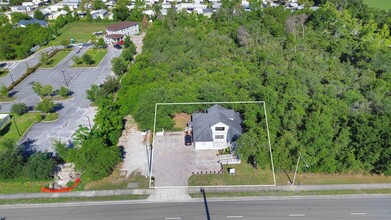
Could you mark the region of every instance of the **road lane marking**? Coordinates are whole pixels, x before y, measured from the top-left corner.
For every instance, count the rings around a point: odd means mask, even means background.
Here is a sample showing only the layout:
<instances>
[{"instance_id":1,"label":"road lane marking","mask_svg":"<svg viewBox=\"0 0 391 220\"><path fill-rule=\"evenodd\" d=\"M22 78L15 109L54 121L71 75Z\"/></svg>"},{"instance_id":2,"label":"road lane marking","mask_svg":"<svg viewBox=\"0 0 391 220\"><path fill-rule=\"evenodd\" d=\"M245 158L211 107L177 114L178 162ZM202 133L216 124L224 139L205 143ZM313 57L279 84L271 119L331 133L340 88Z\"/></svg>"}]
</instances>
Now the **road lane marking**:
<instances>
[{"instance_id":1,"label":"road lane marking","mask_svg":"<svg viewBox=\"0 0 391 220\"><path fill-rule=\"evenodd\" d=\"M366 215L368 213L350 213L350 215Z\"/></svg>"},{"instance_id":2,"label":"road lane marking","mask_svg":"<svg viewBox=\"0 0 391 220\"><path fill-rule=\"evenodd\" d=\"M227 216L227 218L243 218L243 216Z\"/></svg>"},{"instance_id":3,"label":"road lane marking","mask_svg":"<svg viewBox=\"0 0 391 220\"><path fill-rule=\"evenodd\" d=\"M169 217L165 218L165 220L177 220L182 218L180 217Z\"/></svg>"},{"instance_id":4,"label":"road lane marking","mask_svg":"<svg viewBox=\"0 0 391 220\"><path fill-rule=\"evenodd\" d=\"M303 217L306 215L304 214L289 214L289 217Z\"/></svg>"}]
</instances>

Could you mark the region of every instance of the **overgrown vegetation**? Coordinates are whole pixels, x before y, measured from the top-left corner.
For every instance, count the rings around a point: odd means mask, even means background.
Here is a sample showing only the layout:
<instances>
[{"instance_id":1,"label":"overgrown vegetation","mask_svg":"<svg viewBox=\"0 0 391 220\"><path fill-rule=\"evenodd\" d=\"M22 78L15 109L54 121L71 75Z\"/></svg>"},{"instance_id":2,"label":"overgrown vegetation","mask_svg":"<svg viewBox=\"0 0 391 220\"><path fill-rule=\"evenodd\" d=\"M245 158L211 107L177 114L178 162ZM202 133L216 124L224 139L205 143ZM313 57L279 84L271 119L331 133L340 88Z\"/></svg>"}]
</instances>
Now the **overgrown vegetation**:
<instances>
[{"instance_id":1,"label":"overgrown vegetation","mask_svg":"<svg viewBox=\"0 0 391 220\"><path fill-rule=\"evenodd\" d=\"M118 101L109 105L120 106L120 115L132 114L143 130L152 127L155 102L237 101L242 100L265 100L267 107L271 140L277 171L293 170L299 153L303 154L309 165L309 172L365 172L391 174L391 149L390 144L391 102L389 89L391 85L391 69L390 32L391 20L385 11L368 8L362 1L333 1L333 3L324 3L318 11L302 10L292 13L282 7L259 9L254 4L251 12L246 12L240 8L235 8L235 2L223 4L222 8L209 19L193 14L169 12L161 21L155 21L144 40L143 54L139 55L127 74L122 78L122 87L119 92ZM239 149L243 161L252 156L263 168L270 164L264 121L263 108L253 105L240 106L230 105L242 114L245 133L239 140ZM173 124L171 119L176 112L193 112L197 107L168 107L158 115L158 128L170 128Z\"/></svg>"}]
</instances>

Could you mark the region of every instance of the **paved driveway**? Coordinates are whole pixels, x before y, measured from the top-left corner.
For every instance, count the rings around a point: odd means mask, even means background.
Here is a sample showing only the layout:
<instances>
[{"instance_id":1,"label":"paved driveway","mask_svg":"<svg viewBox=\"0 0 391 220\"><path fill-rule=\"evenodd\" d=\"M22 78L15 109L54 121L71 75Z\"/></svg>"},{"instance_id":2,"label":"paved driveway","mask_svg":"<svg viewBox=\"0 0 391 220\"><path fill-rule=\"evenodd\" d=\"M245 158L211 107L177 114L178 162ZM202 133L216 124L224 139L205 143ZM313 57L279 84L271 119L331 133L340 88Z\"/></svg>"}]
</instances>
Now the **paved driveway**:
<instances>
[{"instance_id":1,"label":"paved driveway","mask_svg":"<svg viewBox=\"0 0 391 220\"><path fill-rule=\"evenodd\" d=\"M51 84L56 89L66 85L67 81L69 89L73 92L73 99L61 103L62 107L58 112L60 116L59 120L55 122L50 122L36 123L25 135L20 142L30 147L34 147L39 150L46 151L44 150L52 151L51 144L53 138L65 141L71 141L71 136L76 130L79 124L89 127L88 116L92 126L95 113L95 109L90 107L85 92L93 84L101 84L107 76L111 74L111 59L116 56L120 56L120 51L111 47L108 48L108 53L97 67L89 68L71 68L70 66L73 64L72 57L76 55L81 56L88 48L87 46L80 51L76 48L54 68L48 69L39 69L24 80L12 91L18 99L14 103L23 102L29 106L33 106L41 100L32 90L31 86L33 82L39 82L42 84ZM12 103L2 103L0 112L9 112Z\"/></svg>"},{"instance_id":2,"label":"paved driveway","mask_svg":"<svg viewBox=\"0 0 391 220\"><path fill-rule=\"evenodd\" d=\"M218 150L194 150L194 146L184 146L184 132L166 132L164 136L156 136L155 140L155 144L153 152L153 165L152 163L153 175L155 178L155 187L188 186L188 179L193 173L218 172L222 168L218 162Z\"/></svg>"}]
</instances>

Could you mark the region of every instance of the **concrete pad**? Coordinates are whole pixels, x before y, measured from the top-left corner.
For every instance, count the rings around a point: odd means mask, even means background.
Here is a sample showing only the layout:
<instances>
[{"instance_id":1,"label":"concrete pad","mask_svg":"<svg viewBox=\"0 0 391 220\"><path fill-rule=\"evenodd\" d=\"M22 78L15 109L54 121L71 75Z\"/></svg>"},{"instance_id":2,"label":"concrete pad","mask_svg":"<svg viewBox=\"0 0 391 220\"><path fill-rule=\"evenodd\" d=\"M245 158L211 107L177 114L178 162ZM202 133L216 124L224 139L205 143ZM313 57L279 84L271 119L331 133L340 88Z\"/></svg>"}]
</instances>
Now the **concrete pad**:
<instances>
[{"instance_id":1,"label":"concrete pad","mask_svg":"<svg viewBox=\"0 0 391 220\"><path fill-rule=\"evenodd\" d=\"M166 132L164 136L155 136L155 144L153 152L153 161L152 168L153 172L152 174L155 179L154 186L158 187L188 186L188 178L194 173L216 173L221 170L221 166L219 162L218 154L218 150L195 150L193 146L184 146L184 132Z\"/></svg>"},{"instance_id":2,"label":"concrete pad","mask_svg":"<svg viewBox=\"0 0 391 220\"><path fill-rule=\"evenodd\" d=\"M187 188L159 188L154 190L153 192L148 199L150 201L182 201L191 200L191 198L187 191Z\"/></svg>"}]
</instances>

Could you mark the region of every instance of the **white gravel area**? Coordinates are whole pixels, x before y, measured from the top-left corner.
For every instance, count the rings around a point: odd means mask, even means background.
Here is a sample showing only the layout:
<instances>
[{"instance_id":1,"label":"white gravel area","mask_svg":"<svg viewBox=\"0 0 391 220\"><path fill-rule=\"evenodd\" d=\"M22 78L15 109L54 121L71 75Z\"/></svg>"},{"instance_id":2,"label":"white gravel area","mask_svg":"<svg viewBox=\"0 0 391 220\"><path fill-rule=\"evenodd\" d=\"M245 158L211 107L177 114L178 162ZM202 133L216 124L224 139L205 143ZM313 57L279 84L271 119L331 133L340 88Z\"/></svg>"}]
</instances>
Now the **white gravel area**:
<instances>
[{"instance_id":1,"label":"white gravel area","mask_svg":"<svg viewBox=\"0 0 391 220\"><path fill-rule=\"evenodd\" d=\"M148 157L146 143L146 136L141 134L143 133L138 130L137 126L131 116L127 116L126 119L125 129L123 131L122 135L119 140L119 146L123 146L125 154L123 163L121 171L127 171L127 177L135 171L140 171L142 175L148 175Z\"/></svg>"}]
</instances>

